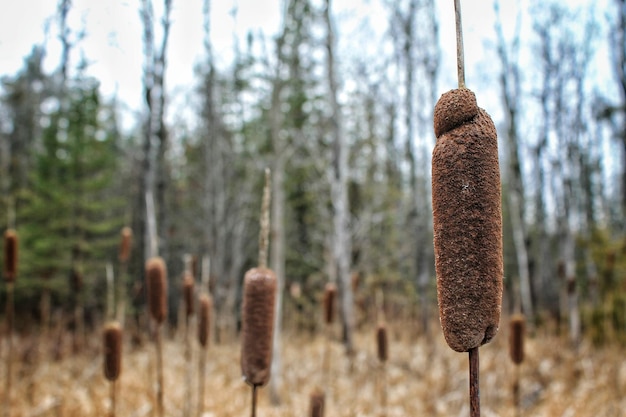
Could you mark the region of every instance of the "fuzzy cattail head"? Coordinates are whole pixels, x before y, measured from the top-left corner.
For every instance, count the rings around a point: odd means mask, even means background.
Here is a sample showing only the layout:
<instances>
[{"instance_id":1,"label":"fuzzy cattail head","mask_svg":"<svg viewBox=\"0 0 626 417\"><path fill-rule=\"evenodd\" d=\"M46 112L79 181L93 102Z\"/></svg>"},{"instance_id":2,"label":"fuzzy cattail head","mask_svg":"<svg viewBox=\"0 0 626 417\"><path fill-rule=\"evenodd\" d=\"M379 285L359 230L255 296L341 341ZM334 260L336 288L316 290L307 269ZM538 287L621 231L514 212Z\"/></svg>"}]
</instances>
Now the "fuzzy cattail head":
<instances>
[{"instance_id":1,"label":"fuzzy cattail head","mask_svg":"<svg viewBox=\"0 0 626 417\"><path fill-rule=\"evenodd\" d=\"M269 269L260 267L251 269L245 273L244 282L242 312L242 346L241 361L242 373L246 382L251 385L258 386L266 385L270 376L270 368L272 353L275 303L277 284L275 273Z\"/></svg>"},{"instance_id":2,"label":"fuzzy cattail head","mask_svg":"<svg viewBox=\"0 0 626 417\"><path fill-rule=\"evenodd\" d=\"M166 317L167 313L167 272L165 263L163 259L159 257L152 257L146 263L146 275L147 295L150 313L154 320L158 323L162 323Z\"/></svg>"},{"instance_id":3,"label":"fuzzy cattail head","mask_svg":"<svg viewBox=\"0 0 626 417\"><path fill-rule=\"evenodd\" d=\"M337 288L335 284L330 282L325 285L325 289L323 299L324 316L324 320L326 324L332 324L334 320L335 312L335 301L337 292Z\"/></svg>"},{"instance_id":4,"label":"fuzzy cattail head","mask_svg":"<svg viewBox=\"0 0 626 417\"><path fill-rule=\"evenodd\" d=\"M208 347L211 321L212 300L210 296L206 294L202 294L199 299L199 308L198 331L198 340L200 345L204 348Z\"/></svg>"},{"instance_id":5,"label":"fuzzy cattail head","mask_svg":"<svg viewBox=\"0 0 626 417\"><path fill-rule=\"evenodd\" d=\"M8 282L14 282L17 274L18 254L18 237L16 231L12 229L10 229L5 232L4 237L4 279Z\"/></svg>"},{"instance_id":6,"label":"fuzzy cattail head","mask_svg":"<svg viewBox=\"0 0 626 417\"><path fill-rule=\"evenodd\" d=\"M380 323L377 328L376 333L377 351L377 355L380 362L386 362L388 358L388 342L387 329L385 323Z\"/></svg>"},{"instance_id":7,"label":"fuzzy cattail head","mask_svg":"<svg viewBox=\"0 0 626 417\"><path fill-rule=\"evenodd\" d=\"M189 272L185 272L183 280L183 294L185 306L185 313L188 318L194 313L194 280L192 274Z\"/></svg>"},{"instance_id":8,"label":"fuzzy cattail head","mask_svg":"<svg viewBox=\"0 0 626 417\"><path fill-rule=\"evenodd\" d=\"M501 192L496 129L489 115L477 106L475 95L470 90L463 88L444 93L435 106L434 117L434 128L437 139L432 158L432 193L435 258L440 321L448 345L455 351L464 352L489 342L496 335L499 325L502 297L503 275Z\"/></svg>"},{"instance_id":9,"label":"fuzzy cattail head","mask_svg":"<svg viewBox=\"0 0 626 417\"><path fill-rule=\"evenodd\" d=\"M323 417L324 415L325 396L323 391L317 388L311 392L310 397L310 417Z\"/></svg>"},{"instance_id":10,"label":"fuzzy cattail head","mask_svg":"<svg viewBox=\"0 0 626 417\"><path fill-rule=\"evenodd\" d=\"M121 372L122 350L122 329L118 322L111 322L105 326L103 334L104 360L104 376L110 381L115 381L119 376Z\"/></svg>"},{"instance_id":11,"label":"fuzzy cattail head","mask_svg":"<svg viewBox=\"0 0 626 417\"><path fill-rule=\"evenodd\" d=\"M522 363L524 359L524 346L525 324L525 317L521 314L516 314L511 317L510 322L509 349L512 362L518 365Z\"/></svg>"},{"instance_id":12,"label":"fuzzy cattail head","mask_svg":"<svg viewBox=\"0 0 626 417\"><path fill-rule=\"evenodd\" d=\"M124 227L121 231L121 238L119 250L119 260L122 262L127 262L130 256L131 247L132 241L132 229L129 227Z\"/></svg>"}]
</instances>

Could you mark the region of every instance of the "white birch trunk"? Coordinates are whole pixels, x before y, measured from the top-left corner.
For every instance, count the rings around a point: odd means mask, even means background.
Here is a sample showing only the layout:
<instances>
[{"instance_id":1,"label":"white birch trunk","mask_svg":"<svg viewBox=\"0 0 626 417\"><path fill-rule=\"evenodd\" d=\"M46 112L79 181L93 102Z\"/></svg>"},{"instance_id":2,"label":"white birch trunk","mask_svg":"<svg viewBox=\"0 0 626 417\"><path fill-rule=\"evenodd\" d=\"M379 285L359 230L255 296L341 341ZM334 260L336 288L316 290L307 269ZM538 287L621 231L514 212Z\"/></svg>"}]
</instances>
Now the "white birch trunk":
<instances>
[{"instance_id":1,"label":"white birch trunk","mask_svg":"<svg viewBox=\"0 0 626 417\"><path fill-rule=\"evenodd\" d=\"M353 298L350 275L351 240L349 232L348 184L348 146L342 132L341 109L338 100L338 86L334 58L335 46L334 33L331 18L331 0L326 0L326 7L324 12L327 34L326 44L327 52L327 77L332 115L330 131L333 144L333 171L331 187L333 214L334 237L333 246L333 253L337 266L337 272L341 293L341 310L344 328L344 340L347 353L352 354L354 347L353 335L354 323Z\"/></svg>"}]
</instances>

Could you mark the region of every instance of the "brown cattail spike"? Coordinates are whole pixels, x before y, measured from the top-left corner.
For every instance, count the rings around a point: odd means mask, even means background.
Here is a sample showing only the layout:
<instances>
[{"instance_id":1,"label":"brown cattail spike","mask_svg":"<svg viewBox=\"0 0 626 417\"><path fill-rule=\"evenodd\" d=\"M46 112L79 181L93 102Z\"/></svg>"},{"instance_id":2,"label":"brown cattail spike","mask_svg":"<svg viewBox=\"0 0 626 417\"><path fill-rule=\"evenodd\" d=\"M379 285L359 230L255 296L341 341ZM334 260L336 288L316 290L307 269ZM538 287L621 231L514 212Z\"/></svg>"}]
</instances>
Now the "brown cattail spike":
<instances>
[{"instance_id":1,"label":"brown cattail spike","mask_svg":"<svg viewBox=\"0 0 626 417\"><path fill-rule=\"evenodd\" d=\"M337 291L337 286L333 283L330 282L326 284L324 294L323 300L324 316L324 320L326 324L332 324L334 320L335 312L335 302Z\"/></svg>"},{"instance_id":2,"label":"brown cattail spike","mask_svg":"<svg viewBox=\"0 0 626 417\"><path fill-rule=\"evenodd\" d=\"M119 260L122 262L127 262L130 256L131 245L132 241L132 230L128 227L124 227L121 232L121 239L119 251Z\"/></svg>"},{"instance_id":3,"label":"brown cattail spike","mask_svg":"<svg viewBox=\"0 0 626 417\"><path fill-rule=\"evenodd\" d=\"M241 365L244 378L247 383L254 386L263 386L269 381L272 350L274 315L276 293L277 285L275 273L269 269L260 267L251 269L245 274L244 281L242 313L242 342Z\"/></svg>"},{"instance_id":4,"label":"brown cattail spike","mask_svg":"<svg viewBox=\"0 0 626 417\"><path fill-rule=\"evenodd\" d=\"M207 347L209 341L209 337L211 318L212 301L210 297L206 294L202 294L199 299L199 309L198 332L198 340L200 344L203 348Z\"/></svg>"},{"instance_id":5,"label":"brown cattail spike","mask_svg":"<svg viewBox=\"0 0 626 417\"><path fill-rule=\"evenodd\" d=\"M146 274L147 292L150 314L157 323L162 323L167 315L167 272L165 263L161 257L153 257L146 262Z\"/></svg>"},{"instance_id":6,"label":"brown cattail spike","mask_svg":"<svg viewBox=\"0 0 626 417\"><path fill-rule=\"evenodd\" d=\"M12 229L10 229L5 232L4 239L4 277L7 282L14 282L17 274L18 256L18 237L16 231Z\"/></svg>"},{"instance_id":7,"label":"brown cattail spike","mask_svg":"<svg viewBox=\"0 0 626 417\"><path fill-rule=\"evenodd\" d=\"M432 158L432 196L435 256L440 320L447 343L455 351L464 352L488 342L494 337L499 326L502 295L503 261L502 256L502 224L500 176L496 129L489 115L477 106L475 94L468 89L462 88L444 93L435 106L434 115L434 128L437 139Z\"/></svg>"},{"instance_id":8,"label":"brown cattail spike","mask_svg":"<svg viewBox=\"0 0 626 417\"><path fill-rule=\"evenodd\" d=\"M324 413L325 397L324 392L317 388L310 394L310 417L323 417Z\"/></svg>"},{"instance_id":9,"label":"brown cattail spike","mask_svg":"<svg viewBox=\"0 0 626 417\"><path fill-rule=\"evenodd\" d=\"M516 314L511 317L510 322L509 349L512 362L517 365L521 364L524 359L524 345L525 323L525 317L521 314Z\"/></svg>"},{"instance_id":10,"label":"brown cattail spike","mask_svg":"<svg viewBox=\"0 0 626 417\"><path fill-rule=\"evenodd\" d=\"M377 355L380 362L386 362L388 358L388 344L387 329L385 323L380 323L377 328L376 333L377 351Z\"/></svg>"},{"instance_id":11,"label":"brown cattail spike","mask_svg":"<svg viewBox=\"0 0 626 417\"><path fill-rule=\"evenodd\" d=\"M110 381L116 381L121 372L122 350L122 330L120 326L117 322L111 322L105 326L103 334L104 358L104 376Z\"/></svg>"},{"instance_id":12,"label":"brown cattail spike","mask_svg":"<svg viewBox=\"0 0 626 417\"><path fill-rule=\"evenodd\" d=\"M194 312L194 286L195 286L193 277L190 272L185 272L183 280L183 294L185 305L185 311L186 317L190 317Z\"/></svg>"}]
</instances>

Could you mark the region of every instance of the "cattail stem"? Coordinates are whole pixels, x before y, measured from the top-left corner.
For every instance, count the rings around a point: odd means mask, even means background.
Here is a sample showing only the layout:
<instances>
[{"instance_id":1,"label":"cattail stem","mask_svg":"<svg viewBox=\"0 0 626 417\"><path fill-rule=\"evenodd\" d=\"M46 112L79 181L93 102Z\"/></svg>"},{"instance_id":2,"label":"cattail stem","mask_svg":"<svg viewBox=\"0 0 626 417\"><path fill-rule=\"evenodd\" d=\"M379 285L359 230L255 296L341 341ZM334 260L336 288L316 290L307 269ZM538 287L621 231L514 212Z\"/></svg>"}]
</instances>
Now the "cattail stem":
<instances>
[{"instance_id":1,"label":"cattail stem","mask_svg":"<svg viewBox=\"0 0 626 417\"><path fill-rule=\"evenodd\" d=\"M6 313L7 327L8 349L6 360L6 379L5 398L4 415L7 417L11 415L11 401L12 379L13 346L12 338L13 340L14 314L14 282L7 282L7 300Z\"/></svg>"},{"instance_id":2,"label":"cattail stem","mask_svg":"<svg viewBox=\"0 0 626 417\"><path fill-rule=\"evenodd\" d=\"M157 378L157 415L160 417L164 416L163 389L163 374L162 351L161 328L161 324L157 322L155 330L155 339L157 362L156 366Z\"/></svg>"},{"instance_id":3,"label":"cattail stem","mask_svg":"<svg viewBox=\"0 0 626 417\"><path fill-rule=\"evenodd\" d=\"M520 367L517 363L515 366L515 372L513 388L513 394L514 406L516 410L516 416L521 416L521 412L520 383Z\"/></svg>"},{"instance_id":4,"label":"cattail stem","mask_svg":"<svg viewBox=\"0 0 626 417\"><path fill-rule=\"evenodd\" d=\"M206 352L203 348L201 350L199 362L198 385L198 396L197 417L201 417L203 413L204 409L204 403L205 381L206 355Z\"/></svg>"},{"instance_id":5,"label":"cattail stem","mask_svg":"<svg viewBox=\"0 0 626 417\"><path fill-rule=\"evenodd\" d=\"M469 350L469 378L470 400L470 417L480 417L480 401L479 378L479 348L476 347Z\"/></svg>"},{"instance_id":6,"label":"cattail stem","mask_svg":"<svg viewBox=\"0 0 626 417\"><path fill-rule=\"evenodd\" d=\"M259 239L259 268L266 268L267 264L269 239L270 223L269 211L270 205L270 195L271 191L270 186L270 168L265 168L265 182L263 194L260 225L261 229Z\"/></svg>"},{"instance_id":7,"label":"cattail stem","mask_svg":"<svg viewBox=\"0 0 626 417\"><path fill-rule=\"evenodd\" d=\"M185 349L186 372L186 385L185 389L186 393L185 397L185 407L183 415L186 417L191 417L192 398L191 400L192 390L192 355L191 344L189 336L189 330L191 318L190 316L185 315L184 343L185 344L184 351Z\"/></svg>"},{"instance_id":8,"label":"cattail stem","mask_svg":"<svg viewBox=\"0 0 626 417\"><path fill-rule=\"evenodd\" d=\"M464 57L464 50L463 41L462 26L461 9L460 0L454 0L455 12L456 31L457 53L457 62L458 84L458 88L465 88L465 80Z\"/></svg>"},{"instance_id":9,"label":"cattail stem","mask_svg":"<svg viewBox=\"0 0 626 417\"><path fill-rule=\"evenodd\" d=\"M256 385L252 385L252 398L251 415L252 417L256 417L256 413L257 395L257 387L259 387L255 384Z\"/></svg>"},{"instance_id":10,"label":"cattail stem","mask_svg":"<svg viewBox=\"0 0 626 417\"><path fill-rule=\"evenodd\" d=\"M110 399L111 403L109 416L111 417L115 417L116 413L116 381L114 380L110 382Z\"/></svg>"}]
</instances>

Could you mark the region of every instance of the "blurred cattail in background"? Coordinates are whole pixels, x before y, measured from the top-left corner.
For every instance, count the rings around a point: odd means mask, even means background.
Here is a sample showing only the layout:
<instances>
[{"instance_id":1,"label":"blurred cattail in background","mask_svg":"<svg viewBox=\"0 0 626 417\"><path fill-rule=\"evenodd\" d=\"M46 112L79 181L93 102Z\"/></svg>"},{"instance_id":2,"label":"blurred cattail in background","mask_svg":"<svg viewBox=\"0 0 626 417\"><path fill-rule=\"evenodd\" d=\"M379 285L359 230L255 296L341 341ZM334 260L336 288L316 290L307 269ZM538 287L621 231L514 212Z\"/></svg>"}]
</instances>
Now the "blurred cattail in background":
<instances>
[{"instance_id":1,"label":"blurred cattail in background","mask_svg":"<svg viewBox=\"0 0 626 417\"><path fill-rule=\"evenodd\" d=\"M161 257L153 257L146 262L146 273L147 295L150 314L153 319L159 324L163 322L166 317L167 311L167 275L165 263Z\"/></svg>"},{"instance_id":2,"label":"blurred cattail in background","mask_svg":"<svg viewBox=\"0 0 626 417\"><path fill-rule=\"evenodd\" d=\"M185 390L186 390L184 411L182 417L190 417L191 413L192 379L192 346L190 338L190 332L191 322L193 317L195 300L194 295L194 286L195 288L194 277L191 271L191 256L185 256L187 265L186 269L183 275L182 292L183 297L184 333L184 353L186 364L186 374L185 378L186 382Z\"/></svg>"},{"instance_id":3,"label":"blurred cattail in background","mask_svg":"<svg viewBox=\"0 0 626 417\"><path fill-rule=\"evenodd\" d=\"M376 330L376 335L377 355L380 362L386 362L388 358L388 345L387 328L385 323L379 323L379 324Z\"/></svg>"},{"instance_id":4,"label":"blurred cattail in background","mask_svg":"<svg viewBox=\"0 0 626 417\"><path fill-rule=\"evenodd\" d=\"M310 394L310 417L323 417L324 415L325 395L323 391L316 387Z\"/></svg>"},{"instance_id":5,"label":"blurred cattail in background","mask_svg":"<svg viewBox=\"0 0 626 417\"><path fill-rule=\"evenodd\" d=\"M513 400L517 415L521 415L520 386L520 366L524 360L524 348L525 326L525 318L523 314L515 314L510 318L509 351L511 360L515 366L515 371L512 390L513 390Z\"/></svg>"},{"instance_id":6,"label":"blurred cattail in background","mask_svg":"<svg viewBox=\"0 0 626 417\"><path fill-rule=\"evenodd\" d=\"M122 354L122 329L118 322L111 322L105 325L103 335L104 363L104 374L106 379L110 381L111 388L110 395L111 406L110 409L110 416L116 416L116 382L119 377L121 372Z\"/></svg>"},{"instance_id":7,"label":"blurred cattail in background","mask_svg":"<svg viewBox=\"0 0 626 417\"><path fill-rule=\"evenodd\" d=\"M242 346L241 365L244 378L247 383L254 386L263 386L268 382L270 374L275 299L276 295L276 276L272 270L265 268L254 268L245 273L242 312Z\"/></svg>"},{"instance_id":8,"label":"blurred cattail in background","mask_svg":"<svg viewBox=\"0 0 626 417\"><path fill-rule=\"evenodd\" d=\"M198 405L197 416L201 417L204 411L205 376L206 360L206 350L209 344L210 338L212 299L208 294L203 294L199 296L198 323L198 341L201 347L199 361L198 388Z\"/></svg>"},{"instance_id":9,"label":"blurred cattail in background","mask_svg":"<svg viewBox=\"0 0 626 417\"><path fill-rule=\"evenodd\" d=\"M5 232L4 239L4 278L6 282L14 282L17 275L18 263L18 237L16 231L12 229L10 229Z\"/></svg>"},{"instance_id":10,"label":"blurred cattail in background","mask_svg":"<svg viewBox=\"0 0 626 417\"><path fill-rule=\"evenodd\" d=\"M209 336L211 321L211 317L212 301L209 295L205 294L202 294L199 299L199 307L198 330L198 340L200 345L204 348L208 347L209 341Z\"/></svg>"},{"instance_id":11,"label":"blurred cattail in background","mask_svg":"<svg viewBox=\"0 0 626 417\"><path fill-rule=\"evenodd\" d=\"M380 416L386 416L387 400L386 368L385 364L388 359L388 336L387 327L384 322L380 322L376 329L376 340L377 356L379 361L378 374L378 387L380 402Z\"/></svg>"},{"instance_id":12,"label":"blurred cattail in background","mask_svg":"<svg viewBox=\"0 0 626 417\"><path fill-rule=\"evenodd\" d=\"M335 314L335 303L337 292L337 288L335 283L329 282L325 286L323 298L324 320L325 324L329 325L333 323Z\"/></svg>"},{"instance_id":13,"label":"blurred cattail in background","mask_svg":"<svg viewBox=\"0 0 626 417\"><path fill-rule=\"evenodd\" d=\"M104 376L110 381L116 381L121 373L122 349L122 330L118 322L111 322L107 324L106 323L103 334L104 360Z\"/></svg>"},{"instance_id":14,"label":"blurred cattail in background","mask_svg":"<svg viewBox=\"0 0 626 417\"><path fill-rule=\"evenodd\" d=\"M510 322L509 349L511 359L514 364L518 365L522 363L524 359L524 346L525 324L525 317L521 314L516 314L511 317Z\"/></svg>"},{"instance_id":15,"label":"blurred cattail in background","mask_svg":"<svg viewBox=\"0 0 626 417\"><path fill-rule=\"evenodd\" d=\"M154 257L146 261L146 271L147 295L150 314L155 323L155 327L154 331L156 350L157 392L157 407L158 416L163 417L164 413L163 388L163 370L162 353L161 326L167 315L167 271L165 263L163 259L159 257Z\"/></svg>"},{"instance_id":16,"label":"blurred cattail in background","mask_svg":"<svg viewBox=\"0 0 626 417\"><path fill-rule=\"evenodd\" d=\"M193 276L190 272L185 272L183 280L183 295L185 310L185 316L188 318L193 315L194 311L194 294L195 284Z\"/></svg>"},{"instance_id":17,"label":"blurred cattail in background","mask_svg":"<svg viewBox=\"0 0 626 417\"><path fill-rule=\"evenodd\" d=\"M258 267L248 270L244 277L242 311L242 333L241 368L245 382L252 386L252 396L251 413L252 417L256 416L257 388L266 384L270 377L273 346L274 321L277 286L277 277L273 270L267 268L267 257L269 241L270 220L269 216L270 196L270 170L266 169L260 220L259 251L259 262Z\"/></svg>"}]
</instances>

